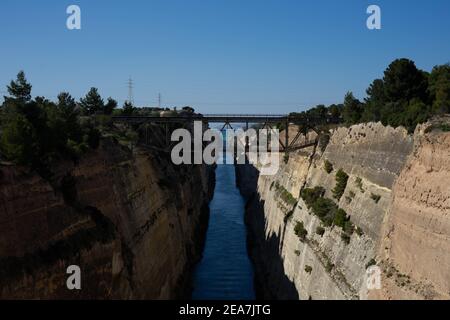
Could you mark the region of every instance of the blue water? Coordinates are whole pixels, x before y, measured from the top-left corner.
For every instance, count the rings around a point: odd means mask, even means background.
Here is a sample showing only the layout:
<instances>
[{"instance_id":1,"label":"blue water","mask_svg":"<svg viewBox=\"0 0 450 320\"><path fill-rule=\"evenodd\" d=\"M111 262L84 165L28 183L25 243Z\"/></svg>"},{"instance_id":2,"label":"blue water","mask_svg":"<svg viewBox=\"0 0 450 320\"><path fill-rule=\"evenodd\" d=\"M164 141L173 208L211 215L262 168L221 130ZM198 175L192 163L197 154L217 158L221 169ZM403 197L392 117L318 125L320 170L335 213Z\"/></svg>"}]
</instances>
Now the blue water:
<instances>
[{"instance_id":1,"label":"blue water","mask_svg":"<svg viewBox=\"0 0 450 320\"><path fill-rule=\"evenodd\" d=\"M249 258L246 245L246 227L244 221L245 202L235 184L235 171L233 165L218 165L216 171L216 184L214 197L210 205L210 217L203 257L195 269L193 284L194 288L192 296L193 300L250 300L255 299L253 280L253 267Z\"/></svg>"}]
</instances>

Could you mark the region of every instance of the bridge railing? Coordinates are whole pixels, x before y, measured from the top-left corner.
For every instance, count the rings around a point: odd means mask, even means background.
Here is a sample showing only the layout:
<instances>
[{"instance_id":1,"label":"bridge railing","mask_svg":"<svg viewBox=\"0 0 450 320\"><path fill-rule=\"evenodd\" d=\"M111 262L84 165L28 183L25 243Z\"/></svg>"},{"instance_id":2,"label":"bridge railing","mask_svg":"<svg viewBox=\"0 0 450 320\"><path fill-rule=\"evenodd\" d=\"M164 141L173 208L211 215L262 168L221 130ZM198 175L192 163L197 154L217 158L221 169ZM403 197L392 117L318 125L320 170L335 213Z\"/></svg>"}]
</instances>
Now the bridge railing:
<instances>
[{"instance_id":1,"label":"bridge railing","mask_svg":"<svg viewBox=\"0 0 450 320\"><path fill-rule=\"evenodd\" d=\"M244 118L242 117L249 118L286 118L289 116L285 114L202 114L203 117L211 117L236 118Z\"/></svg>"}]
</instances>

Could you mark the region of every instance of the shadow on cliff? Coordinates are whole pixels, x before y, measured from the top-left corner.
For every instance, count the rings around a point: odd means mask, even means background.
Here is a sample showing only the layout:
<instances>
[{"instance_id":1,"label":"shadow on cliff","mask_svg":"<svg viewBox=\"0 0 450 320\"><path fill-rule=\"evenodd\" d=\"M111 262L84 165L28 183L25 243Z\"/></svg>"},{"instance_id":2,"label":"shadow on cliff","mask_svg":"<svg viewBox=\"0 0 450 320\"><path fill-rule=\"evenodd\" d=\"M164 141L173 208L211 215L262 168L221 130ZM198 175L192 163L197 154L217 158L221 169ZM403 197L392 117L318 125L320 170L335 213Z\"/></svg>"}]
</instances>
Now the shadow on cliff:
<instances>
[{"instance_id":1,"label":"shadow on cliff","mask_svg":"<svg viewBox=\"0 0 450 320\"><path fill-rule=\"evenodd\" d=\"M249 254L254 266L255 272L255 286L257 299L298 300L299 300L299 295L294 284L286 275L284 271L283 259L279 252L282 245L282 238L284 234L284 229L279 231L277 236L274 232L266 239L265 201L261 199L257 191L257 184L259 176L259 172L252 166L248 165L236 166L236 181L239 188L246 201L246 205L245 222L247 226L247 244Z\"/></svg>"}]
</instances>

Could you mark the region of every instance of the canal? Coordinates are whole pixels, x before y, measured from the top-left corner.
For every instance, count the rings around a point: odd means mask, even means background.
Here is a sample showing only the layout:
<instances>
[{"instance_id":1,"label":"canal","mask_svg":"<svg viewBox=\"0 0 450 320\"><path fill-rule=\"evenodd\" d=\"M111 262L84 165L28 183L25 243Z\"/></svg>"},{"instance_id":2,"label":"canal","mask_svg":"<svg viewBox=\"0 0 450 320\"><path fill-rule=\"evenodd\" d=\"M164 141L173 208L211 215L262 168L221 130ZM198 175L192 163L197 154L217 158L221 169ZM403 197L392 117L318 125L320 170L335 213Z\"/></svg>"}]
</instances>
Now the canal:
<instances>
[{"instance_id":1,"label":"canal","mask_svg":"<svg viewBox=\"0 0 450 320\"><path fill-rule=\"evenodd\" d=\"M253 267L247 252L246 238L247 234L244 220L245 202L236 186L235 175L235 169L233 165L218 165L216 171L216 185L213 199L210 204L210 217L203 256L196 268L194 274L192 300L251 300L255 299L253 280Z\"/></svg>"}]
</instances>

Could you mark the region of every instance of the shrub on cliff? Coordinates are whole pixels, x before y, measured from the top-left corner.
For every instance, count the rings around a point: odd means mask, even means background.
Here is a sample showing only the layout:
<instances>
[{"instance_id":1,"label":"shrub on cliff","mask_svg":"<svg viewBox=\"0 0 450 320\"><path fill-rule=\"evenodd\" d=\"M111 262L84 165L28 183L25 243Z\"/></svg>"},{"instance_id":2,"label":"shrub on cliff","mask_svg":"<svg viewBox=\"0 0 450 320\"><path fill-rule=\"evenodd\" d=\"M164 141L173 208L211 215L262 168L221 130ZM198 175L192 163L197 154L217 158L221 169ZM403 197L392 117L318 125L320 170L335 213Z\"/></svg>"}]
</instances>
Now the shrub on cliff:
<instances>
[{"instance_id":1,"label":"shrub on cliff","mask_svg":"<svg viewBox=\"0 0 450 320\"><path fill-rule=\"evenodd\" d=\"M348 219L347 214L343 209L338 209L336 212L336 213L333 220L333 224L339 227L344 228L345 224Z\"/></svg>"},{"instance_id":2,"label":"shrub on cliff","mask_svg":"<svg viewBox=\"0 0 450 320\"><path fill-rule=\"evenodd\" d=\"M306 265L304 269L306 273L307 273L311 274L313 269L311 266L307 265Z\"/></svg>"},{"instance_id":3,"label":"shrub on cliff","mask_svg":"<svg viewBox=\"0 0 450 320\"><path fill-rule=\"evenodd\" d=\"M294 231L296 235L300 238L300 240L304 241L305 240L308 233L304 226L303 222L297 222L294 228Z\"/></svg>"},{"instance_id":4,"label":"shrub on cliff","mask_svg":"<svg viewBox=\"0 0 450 320\"><path fill-rule=\"evenodd\" d=\"M323 222L325 226L331 226L332 223L334 218L335 213L338 209L337 205L331 200L329 199L323 198L321 197L316 200L313 205L312 208L313 213Z\"/></svg>"},{"instance_id":5,"label":"shrub on cliff","mask_svg":"<svg viewBox=\"0 0 450 320\"><path fill-rule=\"evenodd\" d=\"M325 232L325 229L323 227L319 226L316 228L316 234L320 236L323 236Z\"/></svg>"},{"instance_id":6,"label":"shrub on cliff","mask_svg":"<svg viewBox=\"0 0 450 320\"><path fill-rule=\"evenodd\" d=\"M336 173L336 185L334 189L332 190L334 198L338 200L340 200L345 191L347 184L349 176L341 169Z\"/></svg>"},{"instance_id":7,"label":"shrub on cliff","mask_svg":"<svg viewBox=\"0 0 450 320\"><path fill-rule=\"evenodd\" d=\"M344 232L342 232L341 235L342 242L343 240L345 244L349 244L351 240L351 236L348 234Z\"/></svg>"},{"instance_id":8,"label":"shrub on cliff","mask_svg":"<svg viewBox=\"0 0 450 320\"><path fill-rule=\"evenodd\" d=\"M329 174L333 171L333 165L327 160L325 160L324 163L324 167L325 171Z\"/></svg>"},{"instance_id":9,"label":"shrub on cliff","mask_svg":"<svg viewBox=\"0 0 450 320\"><path fill-rule=\"evenodd\" d=\"M311 208L318 198L322 197L325 193L325 189L322 187L317 186L313 188L306 188L301 191L301 196L308 208Z\"/></svg>"}]
</instances>

